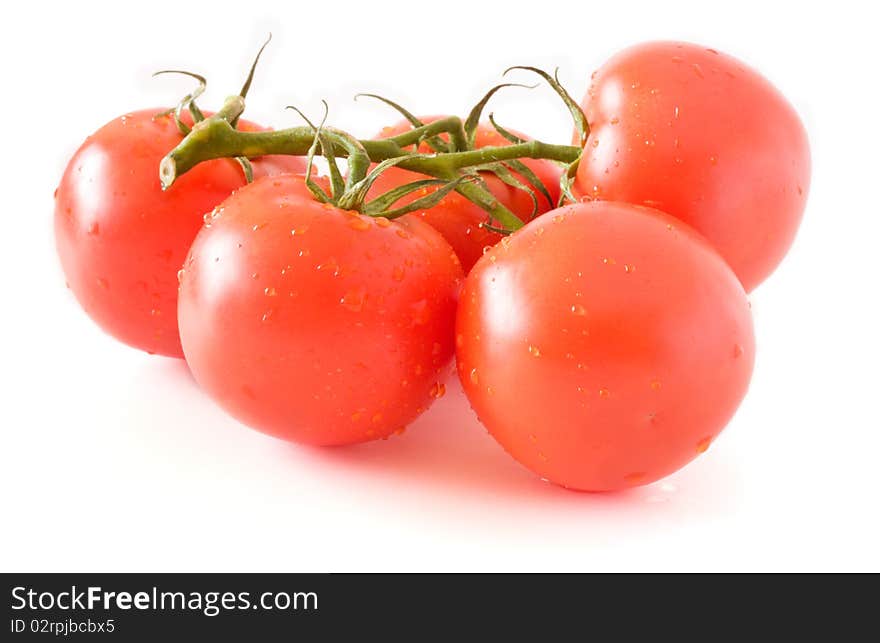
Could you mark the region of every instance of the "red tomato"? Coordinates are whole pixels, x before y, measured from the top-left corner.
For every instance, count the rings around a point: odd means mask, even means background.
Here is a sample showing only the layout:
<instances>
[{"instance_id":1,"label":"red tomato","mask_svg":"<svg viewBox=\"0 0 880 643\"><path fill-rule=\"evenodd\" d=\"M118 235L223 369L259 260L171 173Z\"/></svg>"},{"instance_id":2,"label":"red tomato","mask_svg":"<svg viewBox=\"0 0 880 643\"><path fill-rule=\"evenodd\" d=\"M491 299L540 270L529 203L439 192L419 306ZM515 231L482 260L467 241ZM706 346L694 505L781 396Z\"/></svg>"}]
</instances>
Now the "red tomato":
<instances>
[{"instance_id":1,"label":"red tomato","mask_svg":"<svg viewBox=\"0 0 880 643\"><path fill-rule=\"evenodd\" d=\"M733 268L748 292L774 271L792 243L804 210L810 179L810 158L807 136L797 114L781 94L765 79L733 57L695 45L670 42L651 42L618 53L597 71L582 104L592 129L577 176L575 192L586 197L648 205L664 211L688 223L707 237Z\"/></svg>"},{"instance_id":2,"label":"red tomato","mask_svg":"<svg viewBox=\"0 0 880 643\"><path fill-rule=\"evenodd\" d=\"M149 352L178 357L182 356L177 327L177 275L191 243L203 221L203 216L246 181L237 161L226 159L209 161L194 168L164 194L160 187L158 169L161 158L183 138L170 116L156 117L160 109L136 111L108 123L87 139L69 162L56 192L55 229L57 248L68 284L84 309L102 329L125 343ZM305 167L301 159L290 157L267 157L252 161L255 176L297 171ZM259 130L258 126L241 120L240 129Z\"/></svg>"},{"instance_id":3,"label":"red tomato","mask_svg":"<svg viewBox=\"0 0 880 643\"><path fill-rule=\"evenodd\" d=\"M180 333L187 361L199 385L232 415L254 428L284 439L315 445L339 445L386 437L401 430L443 393L453 353L454 319L463 272L452 249L442 236L415 216L392 220L365 216L315 202L300 176L287 175L259 180L229 197L197 236L182 273L179 306Z\"/></svg>"},{"instance_id":4,"label":"red tomato","mask_svg":"<svg viewBox=\"0 0 880 643\"><path fill-rule=\"evenodd\" d=\"M442 234L452 246L460 259L464 270L468 271L482 254L485 247L495 245L502 236L481 226L487 219L486 212L458 193L450 193L437 205L430 209L414 212ZM522 190L509 186L492 174L483 172L483 177L490 191L507 207L524 221L531 220L535 202ZM539 213L548 211L554 207L559 197L559 182L561 170L555 163L544 160L522 159L523 163L544 183L553 200L550 204L545 197L536 191ZM427 177L417 173L393 167L385 171L374 184L369 195L375 197L391 189ZM490 124L481 124L477 128L475 146L479 148L489 146L502 146L510 144ZM384 128L377 138L387 138L411 130L411 125L405 120L392 127ZM421 193L415 193L399 201L397 205L402 205L428 193L427 189ZM433 122L441 117L434 116L421 119L425 123ZM423 143L419 150L426 153L431 150ZM530 185L523 177L516 175L526 185Z\"/></svg>"},{"instance_id":5,"label":"red tomato","mask_svg":"<svg viewBox=\"0 0 880 643\"><path fill-rule=\"evenodd\" d=\"M465 281L457 321L457 367L469 401L489 431L514 458L539 475L568 488L597 491L647 484L678 469L707 448L735 411L747 388L754 360L754 338L748 301L739 281L718 253L695 230L662 213L630 204L599 202L570 205L540 217L495 247L478 262Z\"/></svg>"}]
</instances>

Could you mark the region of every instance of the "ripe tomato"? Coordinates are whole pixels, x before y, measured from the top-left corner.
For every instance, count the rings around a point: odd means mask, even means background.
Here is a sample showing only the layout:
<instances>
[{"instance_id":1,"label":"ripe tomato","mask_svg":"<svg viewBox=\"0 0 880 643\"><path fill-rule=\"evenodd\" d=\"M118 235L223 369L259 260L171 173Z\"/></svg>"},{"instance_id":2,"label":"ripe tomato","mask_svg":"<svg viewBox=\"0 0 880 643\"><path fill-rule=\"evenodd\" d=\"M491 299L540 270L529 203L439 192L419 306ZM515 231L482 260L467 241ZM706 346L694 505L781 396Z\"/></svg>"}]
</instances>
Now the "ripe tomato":
<instances>
[{"instance_id":1,"label":"ripe tomato","mask_svg":"<svg viewBox=\"0 0 880 643\"><path fill-rule=\"evenodd\" d=\"M746 391L753 365L754 339L748 300L737 278L717 252L697 232L666 214L629 204L598 202L573 204L541 216L495 247L476 264L464 283L457 320L457 370L471 404L489 431L514 458L549 481L575 489L597 491L646 484L673 472L705 450L733 414Z\"/></svg>"},{"instance_id":2,"label":"ripe tomato","mask_svg":"<svg viewBox=\"0 0 880 643\"><path fill-rule=\"evenodd\" d=\"M58 252L68 284L84 309L102 329L125 343L149 352L178 357L182 356L177 327L177 273L202 222L204 215L245 182L243 171L233 159L214 160L197 166L165 194L160 187L158 172L160 159L182 139L171 116L156 116L160 109L136 111L109 122L86 140L67 165L56 194L55 231ZM255 176L298 171L305 166L301 159L290 157L267 157L252 161ZM239 121L241 129L260 130L255 124Z\"/></svg>"},{"instance_id":3,"label":"ripe tomato","mask_svg":"<svg viewBox=\"0 0 880 643\"><path fill-rule=\"evenodd\" d=\"M454 317L463 273L453 250L440 234L416 217L406 216L394 221L357 214L315 201L298 175L263 178L225 200L195 239L182 273L179 304L180 333L187 362L200 385L231 414L252 427L284 439L315 445L341 445L384 437L401 430L444 392L454 348Z\"/></svg>"},{"instance_id":4,"label":"ripe tomato","mask_svg":"<svg viewBox=\"0 0 880 643\"><path fill-rule=\"evenodd\" d=\"M592 129L576 179L575 192L585 197L642 204L660 209L692 225L713 243L749 292L774 270L791 245L804 210L810 179L810 157L806 133L794 109L765 78L730 56L692 44L655 41L627 49L612 58L597 71L582 104Z\"/></svg>"},{"instance_id":5,"label":"ripe tomato","mask_svg":"<svg viewBox=\"0 0 880 643\"><path fill-rule=\"evenodd\" d=\"M430 209L412 213L422 218L441 233L452 246L460 259L463 268L467 273L482 254L485 247L495 245L502 236L481 226L487 219L485 211L458 193L450 193L438 204ZM508 185L493 174L484 172L483 176L488 188L498 199L521 219L527 221L531 219L535 203L529 195L522 190ZM522 159L523 163L543 182L552 198L550 203L539 191L535 193L538 203L538 213L545 212L555 207L559 197L559 183L561 168L554 163L546 160ZM424 175L399 168L393 167L385 171L374 184L369 195L374 197L403 184L426 178ZM501 146L510 144L490 124L481 124L477 128L475 146L479 148L489 146ZM376 138L387 138L405 132L412 126L404 120L392 127L385 127ZM399 201L400 206L428 193L429 188L420 193L415 193ZM441 117L434 116L421 119L425 123L433 122ZM419 150L427 154L431 149L423 143ZM530 185L519 174L513 173L523 184Z\"/></svg>"}]
</instances>

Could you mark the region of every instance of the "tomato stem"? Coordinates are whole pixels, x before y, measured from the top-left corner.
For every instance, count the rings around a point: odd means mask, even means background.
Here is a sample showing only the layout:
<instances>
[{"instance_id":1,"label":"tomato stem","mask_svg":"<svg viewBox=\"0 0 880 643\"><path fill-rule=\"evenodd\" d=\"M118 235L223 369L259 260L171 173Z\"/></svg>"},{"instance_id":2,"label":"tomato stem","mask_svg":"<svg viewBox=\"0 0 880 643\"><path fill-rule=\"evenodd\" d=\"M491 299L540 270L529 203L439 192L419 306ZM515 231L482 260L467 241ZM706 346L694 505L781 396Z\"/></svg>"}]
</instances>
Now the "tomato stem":
<instances>
[{"instance_id":1,"label":"tomato stem","mask_svg":"<svg viewBox=\"0 0 880 643\"><path fill-rule=\"evenodd\" d=\"M356 183L363 178L370 164L405 156L395 165L399 167L449 181L459 179L463 171L492 163L523 158L548 159L570 164L580 156L582 148L566 145L554 145L535 140L504 146L434 154L422 154L404 148L439 133L459 134L465 140L464 128L459 117L448 117L388 139L372 140L358 140L339 130L326 128L326 138L333 146L332 155L349 158L350 183ZM252 158L272 154L306 156L315 139L315 127L303 126L274 131L248 132L237 130L230 124L244 111L244 98L232 95L215 115L196 124L191 131L160 163L161 188L168 189L176 179L199 163L212 159L230 157ZM455 190L481 207L504 227L514 231L523 226L522 221L489 192L481 181L462 181L456 185Z\"/></svg>"}]
</instances>

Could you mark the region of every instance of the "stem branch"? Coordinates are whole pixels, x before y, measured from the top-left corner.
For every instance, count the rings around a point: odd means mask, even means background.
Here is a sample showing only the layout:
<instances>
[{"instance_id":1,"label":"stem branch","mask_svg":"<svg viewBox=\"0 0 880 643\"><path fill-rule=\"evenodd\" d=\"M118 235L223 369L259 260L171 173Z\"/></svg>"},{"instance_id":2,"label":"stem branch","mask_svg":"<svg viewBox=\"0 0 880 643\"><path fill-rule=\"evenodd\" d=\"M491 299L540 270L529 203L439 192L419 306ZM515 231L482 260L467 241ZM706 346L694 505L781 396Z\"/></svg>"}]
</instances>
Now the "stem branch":
<instances>
[{"instance_id":1,"label":"stem branch","mask_svg":"<svg viewBox=\"0 0 880 643\"><path fill-rule=\"evenodd\" d=\"M465 135L460 118L448 117L388 139L358 141L337 130L329 130L332 134L324 139L334 144L333 155L340 157L349 157L359 181L370 162L377 163L391 158L406 157L397 163L398 167L449 181L459 178L462 170L495 162L523 158L548 159L570 164L579 157L582 149L572 146L549 144L534 140L500 147L486 147L475 150L433 154L422 154L403 149L437 133L448 133L456 149L466 149ZM239 95L228 99L221 110L213 116L194 125L191 132L160 162L160 179L163 190L169 188L177 178L201 162L217 158L234 157L252 158L272 154L306 156L315 139L315 130L310 125L273 131L247 132L235 129L232 124L243 111L244 101ZM481 207L506 228L514 230L522 226L522 222L479 183L464 181L455 190Z\"/></svg>"}]
</instances>

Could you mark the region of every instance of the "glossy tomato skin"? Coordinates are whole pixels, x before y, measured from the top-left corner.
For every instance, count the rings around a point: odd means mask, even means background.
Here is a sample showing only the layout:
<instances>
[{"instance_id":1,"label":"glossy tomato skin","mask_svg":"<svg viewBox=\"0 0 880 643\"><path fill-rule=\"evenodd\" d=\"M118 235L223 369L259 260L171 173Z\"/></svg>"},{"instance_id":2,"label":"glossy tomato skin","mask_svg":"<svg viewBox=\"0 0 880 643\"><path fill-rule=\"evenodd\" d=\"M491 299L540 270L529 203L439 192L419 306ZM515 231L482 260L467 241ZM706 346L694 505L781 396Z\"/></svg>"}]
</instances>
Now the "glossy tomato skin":
<instances>
[{"instance_id":1,"label":"glossy tomato skin","mask_svg":"<svg viewBox=\"0 0 880 643\"><path fill-rule=\"evenodd\" d=\"M466 278L457 319L457 371L472 406L490 432L513 457L539 475L567 488L592 491L611 490L649 483L675 471L702 452L725 426L747 390L754 359L754 338L748 301L739 281L717 252L697 232L666 214L627 204L597 202L569 205L538 218L488 252Z\"/></svg>"},{"instance_id":2,"label":"glossy tomato skin","mask_svg":"<svg viewBox=\"0 0 880 643\"><path fill-rule=\"evenodd\" d=\"M314 445L342 445L386 437L401 430L444 393L454 349L454 319L463 273L453 250L439 233L417 218L375 219L315 202L300 177L291 175L259 180L232 195L217 209L215 218L196 237L182 274L179 307L180 330L186 359L197 381L209 395L240 421L279 438Z\"/></svg>"},{"instance_id":3,"label":"glossy tomato skin","mask_svg":"<svg viewBox=\"0 0 880 643\"><path fill-rule=\"evenodd\" d=\"M767 80L735 58L700 46L673 42L653 42L626 49L609 60L596 73L582 104L592 129L577 176L574 192L587 198L621 201L658 208L692 225L716 246L749 292L773 271L790 247L803 214L810 182L810 153L805 129L793 108Z\"/></svg>"},{"instance_id":4,"label":"glossy tomato skin","mask_svg":"<svg viewBox=\"0 0 880 643\"><path fill-rule=\"evenodd\" d=\"M103 330L125 343L148 352L177 357L182 356L177 327L177 273L206 213L246 182L241 169L234 160L223 159L205 162L181 177L171 189L162 193L158 176L159 160L183 138L170 116L156 117L161 108L132 112L105 125L83 143L66 168L56 193L54 222L57 248L68 285L84 309ZM267 157L252 161L255 176L298 171L305 167L301 159L292 157ZM255 131L259 126L241 121L240 128Z\"/></svg>"},{"instance_id":5,"label":"glossy tomato skin","mask_svg":"<svg viewBox=\"0 0 880 643\"><path fill-rule=\"evenodd\" d=\"M495 245L502 236L482 227L487 218L485 211L458 193L451 193L433 208L414 213L440 232L453 247L460 259L466 273L482 254L485 247ZM526 192L508 185L490 173L482 173L489 191L523 221L532 219L535 204ZM559 198L560 167L547 160L522 159L523 163L531 169L547 188L553 202L548 202L545 196L536 192L539 213L553 209ZM429 177L392 166L383 173L372 187L369 196L375 197L398 186ZM509 144L490 124L479 124L474 145L478 148L489 146L504 146ZM387 138L404 132L412 128L408 122L401 122L392 127L385 127L376 138ZM400 200L397 204L402 205L429 192L425 190ZM421 119L425 123L433 122L441 117L432 116ZM424 143L419 150L426 153L431 150ZM527 185L527 181L518 176L521 181Z\"/></svg>"}]
</instances>

